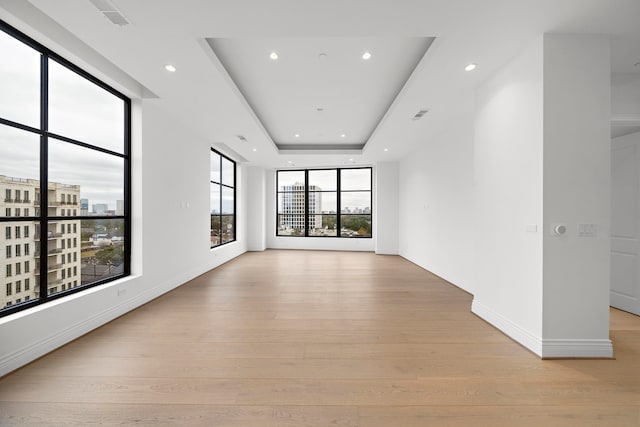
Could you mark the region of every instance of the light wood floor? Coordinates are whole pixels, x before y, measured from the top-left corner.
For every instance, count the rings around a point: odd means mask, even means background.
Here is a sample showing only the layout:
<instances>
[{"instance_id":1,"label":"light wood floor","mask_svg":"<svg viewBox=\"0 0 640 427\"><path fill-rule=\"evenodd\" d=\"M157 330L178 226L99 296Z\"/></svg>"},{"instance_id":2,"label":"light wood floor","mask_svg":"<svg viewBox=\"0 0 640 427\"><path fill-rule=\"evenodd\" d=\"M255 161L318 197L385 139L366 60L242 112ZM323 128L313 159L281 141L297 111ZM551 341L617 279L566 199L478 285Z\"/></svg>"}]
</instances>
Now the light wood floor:
<instances>
[{"instance_id":1,"label":"light wood floor","mask_svg":"<svg viewBox=\"0 0 640 427\"><path fill-rule=\"evenodd\" d=\"M611 333L617 360L541 360L470 313L471 296L401 258L361 253L269 251L262 253L248 253L64 347L0 380L0 426L117 424L201 426L359 426L366 427L463 426L640 426L640 318L612 309Z\"/></svg>"}]
</instances>

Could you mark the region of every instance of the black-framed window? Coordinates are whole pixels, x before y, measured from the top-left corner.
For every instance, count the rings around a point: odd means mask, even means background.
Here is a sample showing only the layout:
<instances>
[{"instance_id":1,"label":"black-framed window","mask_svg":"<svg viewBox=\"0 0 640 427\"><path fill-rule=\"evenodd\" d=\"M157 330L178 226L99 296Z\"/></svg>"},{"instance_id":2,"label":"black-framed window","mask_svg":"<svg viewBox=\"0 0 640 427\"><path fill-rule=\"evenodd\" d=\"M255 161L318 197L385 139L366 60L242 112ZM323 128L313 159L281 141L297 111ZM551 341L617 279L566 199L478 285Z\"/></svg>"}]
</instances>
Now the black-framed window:
<instances>
[{"instance_id":1,"label":"black-framed window","mask_svg":"<svg viewBox=\"0 0 640 427\"><path fill-rule=\"evenodd\" d=\"M235 190L236 186L236 162L215 150L211 148L210 160L210 247L213 248L232 242L236 240L236 194Z\"/></svg>"},{"instance_id":2,"label":"black-framed window","mask_svg":"<svg viewBox=\"0 0 640 427\"><path fill-rule=\"evenodd\" d=\"M282 170L276 172L276 195L277 199L276 236L321 237L339 237L372 238L372 169L369 167L357 168Z\"/></svg>"},{"instance_id":3,"label":"black-framed window","mask_svg":"<svg viewBox=\"0 0 640 427\"><path fill-rule=\"evenodd\" d=\"M0 315L5 315L126 276L130 274L130 101L127 97L15 29L0 21L0 108L0 191L5 197L0 199L0 221L6 230L0 237L0 245L14 243L16 256L21 244L26 250L21 254L25 267L11 272L8 260L0 258L0 262L7 266L0 271L0 276L14 273L25 284L22 293L29 292L19 301L0 300ZM72 252L74 261L72 277L62 276L62 259L71 257ZM79 199L87 200L99 209L88 211L79 209ZM79 286L61 291L64 279L73 279ZM73 238L74 245L63 245L66 238Z\"/></svg>"}]
</instances>

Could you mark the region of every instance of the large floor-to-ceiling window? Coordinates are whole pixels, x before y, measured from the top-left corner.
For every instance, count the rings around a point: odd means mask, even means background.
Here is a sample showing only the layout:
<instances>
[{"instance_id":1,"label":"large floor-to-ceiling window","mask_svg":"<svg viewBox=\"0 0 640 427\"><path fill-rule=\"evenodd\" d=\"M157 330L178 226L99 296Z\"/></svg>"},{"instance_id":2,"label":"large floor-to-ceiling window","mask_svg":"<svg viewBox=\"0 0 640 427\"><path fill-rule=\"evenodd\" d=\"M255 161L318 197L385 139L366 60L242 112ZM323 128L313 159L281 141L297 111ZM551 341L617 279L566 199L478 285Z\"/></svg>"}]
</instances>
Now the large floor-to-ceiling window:
<instances>
[{"instance_id":1,"label":"large floor-to-ceiling window","mask_svg":"<svg viewBox=\"0 0 640 427\"><path fill-rule=\"evenodd\" d=\"M210 207L211 225L210 230L211 248L235 241L236 239L235 191L236 173L236 163L232 160L211 148L210 161Z\"/></svg>"},{"instance_id":2,"label":"large floor-to-ceiling window","mask_svg":"<svg viewBox=\"0 0 640 427\"><path fill-rule=\"evenodd\" d=\"M130 271L130 158L130 99L0 20L0 226L2 230L0 237L0 279L4 282L0 288L0 315L7 314L128 275Z\"/></svg>"},{"instance_id":3,"label":"large floor-to-ceiling window","mask_svg":"<svg viewBox=\"0 0 640 427\"><path fill-rule=\"evenodd\" d=\"M310 170L285 170L277 171L277 219L276 236L328 237L372 237L372 168L365 168L314 169Z\"/></svg>"}]
</instances>

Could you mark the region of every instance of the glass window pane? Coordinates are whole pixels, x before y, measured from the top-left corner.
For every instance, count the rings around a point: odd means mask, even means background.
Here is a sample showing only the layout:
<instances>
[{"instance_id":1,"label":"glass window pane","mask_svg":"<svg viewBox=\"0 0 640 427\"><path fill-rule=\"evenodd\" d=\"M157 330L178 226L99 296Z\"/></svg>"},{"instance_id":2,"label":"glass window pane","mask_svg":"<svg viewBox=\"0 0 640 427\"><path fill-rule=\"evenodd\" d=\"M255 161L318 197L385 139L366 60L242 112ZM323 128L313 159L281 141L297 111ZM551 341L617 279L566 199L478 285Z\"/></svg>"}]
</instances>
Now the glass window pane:
<instances>
[{"instance_id":1,"label":"glass window pane","mask_svg":"<svg viewBox=\"0 0 640 427\"><path fill-rule=\"evenodd\" d=\"M308 214L316 214L320 213L327 214L337 214L337 192L309 192L309 197Z\"/></svg>"},{"instance_id":2,"label":"glass window pane","mask_svg":"<svg viewBox=\"0 0 640 427\"><path fill-rule=\"evenodd\" d=\"M224 215L221 217L222 231L222 243L230 242L235 240L234 215Z\"/></svg>"},{"instance_id":3,"label":"glass window pane","mask_svg":"<svg viewBox=\"0 0 640 427\"><path fill-rule=\"evenodd\" d=\"M371 214L371 192L348 192L344 193L341 193L341 213L346 214Z\"/></svg>"},{"instance_id":4,"label":"glass window pane","mask_svg":"<svg viewBox=\"0 0 640 427\"><path fill-rule=\"evenodd\" d=\"M287 214L305 214L305 192L288 192L286 193L278 193L278 213Z\"/></svg>"},{"instance_id":5,"label":"glass window pane","mask_svg":"<svg viewBox=\"0 0 640 427\"><path fill-rule=\"evenodd\" d=\"M211 247L213 247L221 244L221 216L217 215L211 215L211 227L210 231L211 239Z\"/></svg>"},{"instance_id":6,"label":"glass window pane","mask_svg":"<svg viewBox=\"0 0 640 427\"><path fill-rule=\"evenodd\" d=\"M341 190L345 191L352 190L371 190L371 169L345 169L341 170Z\"/></svg>"},{"instance_id":7,"label":"glass window pane","mask_svg":"<svg viewBox=\"0 0 640 427\"><path fill-rule=\"evenodd\" d=\"M222 187L222 214L234 214L234 188Z\"/></svg>"},{"instance_id":8,"label":"glass window pane","mask_svg":"<svg viewBox=\"0 0 640 427\"><path fill-rule=\"evenodd\" d=\"M2 191L0 198L4 205L0 212L0 217L12 216L10 217L35 216L38 205L35 202L35 195L39 193L40 188L39 173L39 136L28 132L6 126L0 124L0 187Z\"/></svg>"},{"instance_id":9,"label":"glass window pane","mask_svg":"<svg viewBox=\"0 0 640 427\"><path fill-rule=\"evenodd\" d=\"M309 229L309 236L326 236L333 237L337 236L337 215L310 215L308 219Z\"/></svg>"},{"instance_id":10,"label":"glass window pane","mask_svg":"<svg viewBox=\"0 0 640 427\"><path fill-rule=\"evenodd\" d=\"M284 236L304 236L304 215L278 215L278 226L277 235Z\"/></svg>"},{"instance_id":11,"label":"glass window pane","mask_svg":"<svg viewBox=\"0 0 640 427\"><path fill-rule=\"evenodd\" d=\"M0 289L0 310L14 306L19 298L21 302L26 301L34 301L40 299L39 278L40 278L39 269L40 256L39 247L40 239L36 237L36 229L37 223L32 221L11 222L11 228L15 231L16 227L20 229L20 234L14 233L11 240L5 243L11 243L11 258L5 263L0 263L1 269L0 273L5 281ZM7 247L3 247L1 257L4 262L4 257L9 255ZM4 288L11 282L11 295L7 295ZM6 277L7 269L6 265L12 266L10 277ZM8 302L12 305L7 306Z\"/></svg>"},{"instance_id":12,"label":"glass window pane","mask_svg":"<svg viewBox=\"0 0 640 427\"><path fill-rule=\"evenodd\" d=\"M221 156L215 152L211 151L210 164L210 180L214 182L220 183L220 160Z\"/></svg>"},{"instance_id":13,"label":"glass window pane","mask_svg":"<svg viewBox=\"0 0 640 427\"><path fill-rule=\"evenodd\" d=\"M93 220L85 220L50 222L49 226L51 230L55 231L54 226L60 226L67 223L78 224L77 232L71 234L71 247L67 244L57 256L65 271L64 278L61 270L56 270L53 275L49 272L49 278L54 279L59 292L62 288L61 284L65 284L67 289L87 284L107 278L124 274L124 244L125 228L124 219L95 219ZM50 246L49 253L51 253L51 247L61 248L60 239L55 238L48 241ZM66 263L62 264L63 255L67 255ZM70 234L65 234L63 238L68 241ZM52 282L48 281L48 287L52 288ZM71 258L66 254L72 254Z\"/></svg>"},{"instance_id":14,"label":"glass window pane","mask_svg":"<svg viewBox=\"0 0 640 427\"><path fill-rule=\"evenodd\" d=\"M33 49L4 32L0 30L0 78L0 117L36 128L40 128L40 66L41 54Z\"/></svg>"},{"instance_id":15,"label":"glass window pane","mask_svg":"<svg viewBox=\"0 0 640 427\"><path fill-rule=\"evenodd\" d=\"M89 214L102 215L115 214L118 204L124 204L124 159L118 157L53 139L49 139L49 215L61 216L80 215L80 199L86 199L89 206ZM71 195L70 201L67 196Z\"/></svg>"},{"instance_id":16,"label":"glass window pane","mask_svg":"<svg viewBox=\"0 0 640 427\"><path fill-rule=\"evenodd\" d=\"M221 200L220 185L212 183L210 185L210 214L221 214L221 206L220 204Z\"/></svg>"},{"instance_id":17,"label":"glass window pane","mask_svg":"<svg viewBox=\"0 0 640 427\"><path fill-rule=\"evenodd\" d=\"M337 191L337 170L333 170L310 170L308 174L309 182L309 191Z\"/></svg>"},{"instance_id":18,"label":"glass window pane","mask_svg":"<svg viewBox=\"0 0 640 427\"><path fill-rule=\"evenodd\" d=\"M278 181L278 191L304 191L305 181L305 176L304 171L277 171Z\"/></svg>"},{"instance_id":19,"label":"glass window pane","mask_svg":"<svg viewBox=\"0 0 640 427\"><path fill-rule=\"evenodd\" d=\"M125 128L124 119L125 105L124 101L62 65L49 59L49 130L54 133L114 151L120 153L124 153L124 144Z\"/></svg>"},{"instance_id":20,"label":"glass window pane","mask_svg":"<svg viewBox=\"0 0 640 427\"><path fill-rule=\"evenodd\" d=\"M341 215L341 237L371 237L371 215Z\"/></svg>"},{"instance_id":21,"label":"glass window pane","mask_svg":"<svg viewBox=\"0 0 640 427\"><path fill-rule=\"evenodd\" d=\"M235 186L234 177L234 164L226 158L222 157L222 184L229 186Z\"/></svg>"}]
</instances>

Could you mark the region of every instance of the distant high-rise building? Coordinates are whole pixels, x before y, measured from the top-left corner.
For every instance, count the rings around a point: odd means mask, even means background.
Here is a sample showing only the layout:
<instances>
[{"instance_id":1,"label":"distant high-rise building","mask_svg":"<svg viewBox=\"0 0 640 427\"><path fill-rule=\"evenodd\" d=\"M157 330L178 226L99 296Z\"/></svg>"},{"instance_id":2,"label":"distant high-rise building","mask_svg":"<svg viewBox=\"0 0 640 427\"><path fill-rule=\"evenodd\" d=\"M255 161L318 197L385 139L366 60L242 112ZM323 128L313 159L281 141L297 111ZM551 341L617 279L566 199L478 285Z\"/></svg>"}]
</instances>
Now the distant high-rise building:
<instances>
[{"instance_id":1,"label":"distant high-rise building","mask_svg":"<svg viewBox=\"0 0 640 427\"><path fill-rule=\"evenodd\" d=\"M305 218L305 185L301 183L295 183L292 185L283 187L282 193L283 199L279 226L296 230L304 230ZM308 225L309 229L313 229L322 228L321 199L320 187L316 186L309 186L309 190L308 213L309 211Z\"/></svg>"},{"instance_id":2,"label":"distant high-rise building","mask_svg":"<svg viewBox=\"0 0 640 427\"><path fill-rule=\"evenodd\" d=\"M124 214L124 200L117 200L116 202L116 206L115 215L119 216L123 216Z\"/></svg>"},{"instance_id":3,"label":"distant high-rise building","mask_svg":"<svg viewBox=\"0 0 640 427\"><path fill-rule=\"evenodd\" d=\"M80 215L83 216L87 216L89 212L89 203L88 199L84 198L82 199L80 199Z\"/></svg>"},{"instance_id":4,"label":"distant high-rise building","mask_svg":"<svg viewBox=\"0 0 640 427\"><path fill-rule=\"evenodd\" d=\"M48 293L51 294L81 285L81 224L81 220L50 220L45 231L41 231L39 221L25 220L4 223L0 235L0 306L5 307L39 298L40 292L39 282L46 279ZM41 204L40 181L0 176L0 202L0 216L11 217L34 217L40 215ZM48 204L46 208L50 216L69 216L78 214L80 186L50 182L48 186ZM40 263L43 256L47 258L47 268L46 277L40 278ZM44 255L40 253L41 242L44 238L47 243L47 251Z\"/></svg>"},{"instance_id":5,"label":"distant high-rise building","mask_svg":"<svg viewBox=\"0 0 640 427\"><path fill-rule=\"evenodd\" d=\"M108 204L94 204L92 210L93 214L98 215L106 215L108 210Z\"/></svg>"}]
</instances>

